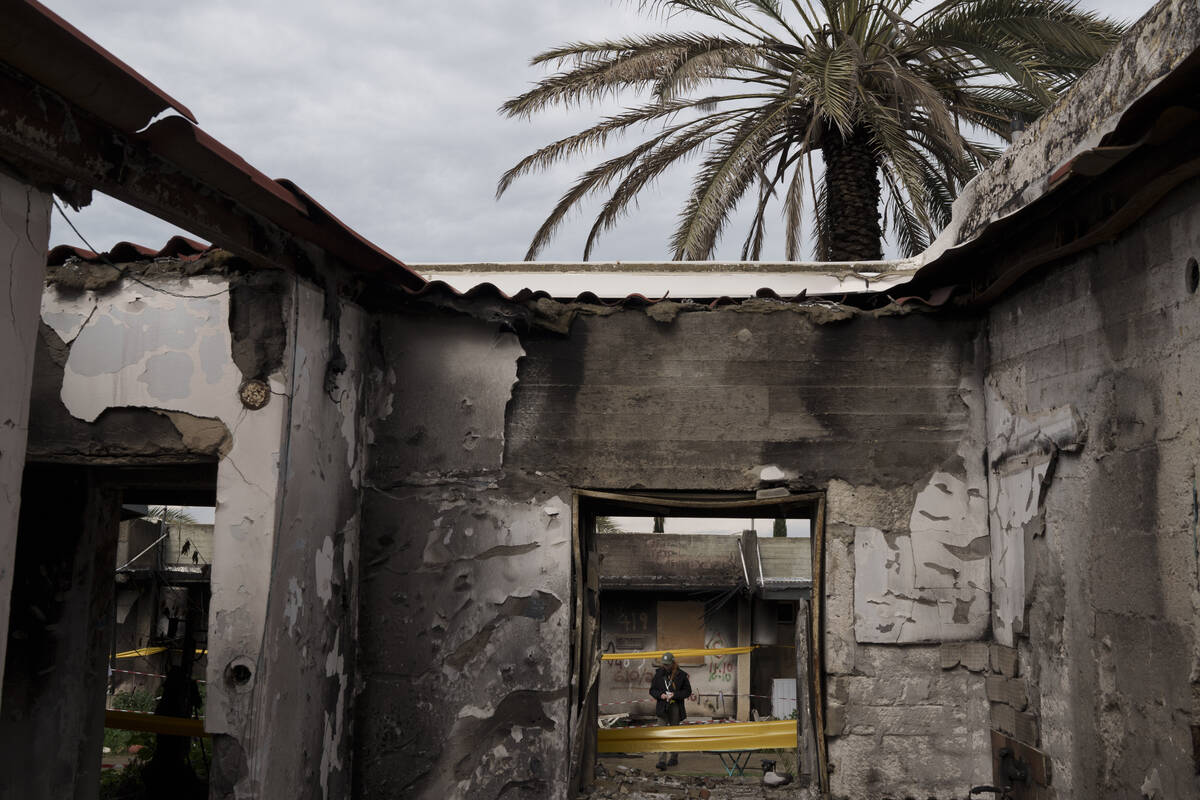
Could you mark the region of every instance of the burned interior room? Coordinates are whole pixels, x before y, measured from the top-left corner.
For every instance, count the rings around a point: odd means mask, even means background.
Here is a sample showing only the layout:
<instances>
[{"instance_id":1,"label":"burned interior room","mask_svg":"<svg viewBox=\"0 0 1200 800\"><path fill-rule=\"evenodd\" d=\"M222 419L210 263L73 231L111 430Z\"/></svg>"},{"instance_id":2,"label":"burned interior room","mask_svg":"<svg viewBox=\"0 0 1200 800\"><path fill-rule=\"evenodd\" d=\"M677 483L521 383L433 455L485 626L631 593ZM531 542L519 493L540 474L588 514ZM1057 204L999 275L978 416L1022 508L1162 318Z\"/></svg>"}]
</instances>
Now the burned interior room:
<instances>
[{"instance_id":1,"label":"burned interior room","mask_svg":"<svg viewBox=\"0 0 1200 800\"><path fill-rule=\"evenodd\" d=\"M186 785L192 797L575 799L663 792L655 797L966 798L971 786L1008 786L1013 799L1192 798L1200 792L1200 19L1195 0L1163 0L960 195L943 235L917 258L839 264L815 262L405 263L359 236L293 183L268 178L195 124L190 111L38 3L12 3L14 19L45 48L0 49L0 797L99 798L107 728L128 723L164 740L193 741L205 764ZM100 191L195 234L154 244L50 245L54 205L84 205ZM650 690L663 662L688 674L683 724L660 725ZM132 722L114 694L189 697L194 685L203 712L180 706ZM88 66L119 92L84 92L44 59ZM212 522L154 516L151 507L207 508ZM728 774L690 774L687 764L743 759ZM792 781L767 786L763 759L789 765ZM655 757L678 746L678 767L655 770ZM154 683L179 670L183 694Z\"/></svg>"}]
</instances>

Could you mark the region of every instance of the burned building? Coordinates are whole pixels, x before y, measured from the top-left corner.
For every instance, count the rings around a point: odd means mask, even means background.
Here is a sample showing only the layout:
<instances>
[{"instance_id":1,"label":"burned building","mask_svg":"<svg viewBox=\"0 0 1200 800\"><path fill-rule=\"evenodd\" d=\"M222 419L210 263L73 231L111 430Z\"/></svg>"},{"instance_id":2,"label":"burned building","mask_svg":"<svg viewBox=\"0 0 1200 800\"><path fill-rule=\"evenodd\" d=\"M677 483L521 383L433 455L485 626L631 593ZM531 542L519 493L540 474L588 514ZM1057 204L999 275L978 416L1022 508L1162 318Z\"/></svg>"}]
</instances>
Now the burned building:
<instances>
[{"instance_id":1,"label":"burned building","mask_svg":"<svg viewBox=\"0 0 1200 800\"><path fill-rule=\"evenodd\" d=\"M28 5L27 29L53 39L61 63L87 63L125 95L77 95L29 49L0 53L0 229L6 380L0 398L0 615L6 622L0 728L5 796L92 796L97 768L119 504L151 494L215 503L207 666L212 797L567 797L588 780L595 758L606 612L624 601L611 592L653 592L656 575L734 591L712 625L753 640L755 600L795 603L791 634L804 728L815 737L814 783L835 798L956 797L1020 764L1020 798L1195 796L1200 730L1200 604L1196 455L1200 437L1200 371L1189 354L1200 336L1200 16L1191 0L1165 0L961 196L949 229L917 260L864 264L554 265L546 275L506 265L403 265L362 240L291 183L270 181L204 135L184 113L144 126L161 109L177 105L56 18ZM647 539L622 563L595 521L621 513L809 519L808 574L776 587L737 549ZM50 192L81 203L92 188L113 194L209 238L220 247L58 252L47 267ZM730 684L752 686L753 654ZM50 738L60 743L53 760L34 752Z\"/></svg>"}]
</instances>

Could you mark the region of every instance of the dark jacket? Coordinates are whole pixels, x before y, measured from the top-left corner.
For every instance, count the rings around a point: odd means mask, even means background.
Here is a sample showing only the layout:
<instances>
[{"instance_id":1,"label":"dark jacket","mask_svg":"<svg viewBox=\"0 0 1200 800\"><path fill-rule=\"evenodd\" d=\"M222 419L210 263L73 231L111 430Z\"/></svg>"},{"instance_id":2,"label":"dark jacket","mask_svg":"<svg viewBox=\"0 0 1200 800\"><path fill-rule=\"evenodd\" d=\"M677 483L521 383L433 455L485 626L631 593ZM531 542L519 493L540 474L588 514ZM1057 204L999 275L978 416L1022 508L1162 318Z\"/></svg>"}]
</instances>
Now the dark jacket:
<instances>
[{"instance_id":1,"label":"dark jacket","mask_svg":"<svg viewBox=\"0 0 1200 800\"><path fill-rule=\"evenodd\" d=\"M656 709L656 716L667 717L669 713L669 707L671 703L677 703L679 708L679 719L683 721L686 717L684 700L692 695L692 687L687 673L681 669L677 669L673 680L669 670L662 667L658 667L653 677L649 691L650 696L657 700ZM670 700L662 700L662 694L667 691L674 691L674 697Z\"/></svg>"}]
</instances>

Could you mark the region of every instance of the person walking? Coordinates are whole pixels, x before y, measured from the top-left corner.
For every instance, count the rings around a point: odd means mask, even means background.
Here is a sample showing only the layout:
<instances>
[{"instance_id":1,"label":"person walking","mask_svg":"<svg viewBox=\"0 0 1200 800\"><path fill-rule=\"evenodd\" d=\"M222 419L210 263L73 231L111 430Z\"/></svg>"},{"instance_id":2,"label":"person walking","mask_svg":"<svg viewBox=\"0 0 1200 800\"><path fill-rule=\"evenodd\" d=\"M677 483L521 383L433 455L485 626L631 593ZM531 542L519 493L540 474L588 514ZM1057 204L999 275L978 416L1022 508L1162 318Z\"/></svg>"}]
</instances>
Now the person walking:
<instances>
[{"instance_id":1,"label":"person walking","mask_svg":"<svg viewBox=\"0 0 1200 800\"><path fill-rule=\"evenodd\" d=\"M657 702L656 707L657 723L661 726L677 726L686 718L685 701L693 693L688 674L680 669L672 652L665 652L662 657L661 664L656 670L651 682L649 693ZM660 770L678 764L678 752L661 752L656 767Z\"/></svg>"}]
</instances>

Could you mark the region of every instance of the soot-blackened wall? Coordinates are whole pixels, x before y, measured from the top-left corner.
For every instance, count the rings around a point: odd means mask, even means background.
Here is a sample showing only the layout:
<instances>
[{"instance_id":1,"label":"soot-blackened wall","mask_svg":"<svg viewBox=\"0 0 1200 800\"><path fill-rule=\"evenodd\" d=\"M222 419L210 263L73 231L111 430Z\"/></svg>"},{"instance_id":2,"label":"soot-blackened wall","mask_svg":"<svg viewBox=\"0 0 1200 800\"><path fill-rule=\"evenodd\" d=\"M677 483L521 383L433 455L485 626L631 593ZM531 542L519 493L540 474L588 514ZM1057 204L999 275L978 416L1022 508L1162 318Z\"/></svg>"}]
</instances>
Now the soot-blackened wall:
<instances>
[{"instance_id":1,"label":"soot-blackened wall","mask_svg":"<svg viewBox=\"0 0 1200 800\"><path fill-rule=\"evenodd\" d=\"M380 321L383 365L363 529L362 692L358 706L356 789L364 797L403 790L417 797L562 797L566 787L571 608L571 488L727 491L759 488L763 468L776 466L792 488L826 490L828 528L826 630L833 790L844 797L876 797L883 793L949 796L988 772L984 679L963 669L944 669L936 643L986 637L988 614L986 510L981 452L983 429L978 322L949 315L874 316L821 306L753 300L736 307L683 313L664 323L633 309L602 317L579 317L566 337L549 333L512 334L462 317L386 318Z\"/></svg>"},{"instance_id":2,"label":"soot-blackened wall","mask_svg":"<svg viewBox=\"0 0 1200 800\"><path fill-rule=\"evenodd\" d=\"M1042 441L1085 442L1072 453L1025 438L1029 446L1010 450L1015 457L1031 447L1038 452L1015 469L1013 458L994 458L993 521L997 640L1018 646L1022 673L1018 694L1029 708L1016 718L1030 744L1040 745L1053 761L1055 797L1195 797L1198 789L1192 739L1200 718L1200 595L1197 591L1197 455L1200 451L1200 369L1195 356L1200 339L1200 298L1189 259L1200 258L1200 186L1193 180L1115 241L1050 269L990 309L991 361L986 381L989 452L1001 456L1016 429L1048 431ZM997 722L1012 717L1004 702L992 707Z\"/></svg>"}]
</instances>

